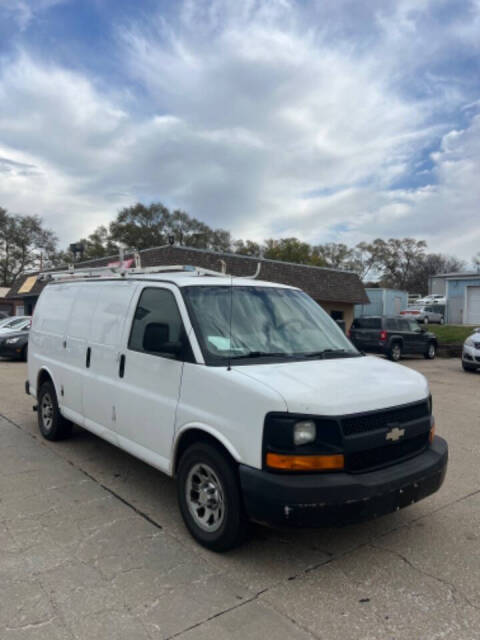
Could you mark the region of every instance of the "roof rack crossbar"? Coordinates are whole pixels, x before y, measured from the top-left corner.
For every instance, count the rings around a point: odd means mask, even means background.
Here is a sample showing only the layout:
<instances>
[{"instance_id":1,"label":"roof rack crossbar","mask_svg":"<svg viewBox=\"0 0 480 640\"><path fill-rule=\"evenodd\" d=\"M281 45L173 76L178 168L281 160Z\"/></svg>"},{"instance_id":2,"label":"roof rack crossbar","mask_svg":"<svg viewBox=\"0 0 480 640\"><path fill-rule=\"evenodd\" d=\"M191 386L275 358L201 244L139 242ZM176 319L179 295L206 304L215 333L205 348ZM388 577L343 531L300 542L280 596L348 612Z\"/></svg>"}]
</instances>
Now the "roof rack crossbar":
<instances>
[{"instance_id":1,"label":"roof rack crossbar","mask_svg":"<svg viewBox=\"0 0 480 640\"><path fill-rule=\"evenodd\" d=\"M114 277L121 278L146 274L165 273L172 272L200 276L204 275L222 277L225 273L191 265L162 265L151 267L135 267L127 268L123 266L110 266L87 268L77 268L73 265L69 265L68 270L41 272L39 275L39 280L49 280L60 281L76 279L89 279L110 278Z\"/></svg>"}]
</instances>

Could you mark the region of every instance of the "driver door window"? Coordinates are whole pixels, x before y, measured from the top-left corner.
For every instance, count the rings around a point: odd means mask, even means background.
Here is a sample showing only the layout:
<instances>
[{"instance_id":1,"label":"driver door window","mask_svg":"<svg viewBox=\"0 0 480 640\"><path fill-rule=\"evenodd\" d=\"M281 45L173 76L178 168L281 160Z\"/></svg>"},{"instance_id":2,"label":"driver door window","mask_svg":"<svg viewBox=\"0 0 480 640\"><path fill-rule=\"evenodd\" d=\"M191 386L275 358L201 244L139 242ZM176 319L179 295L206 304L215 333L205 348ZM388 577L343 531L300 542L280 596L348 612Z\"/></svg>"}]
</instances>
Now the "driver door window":
<instances>
[{"instance_id":1,"label":"driver door window","mask_svg":"<svg viewBox=\"0 0 480 640\"><path fill-rule=\"evenodd\" d=\"M174 296L171 291L158 288L145 288L141 294L134 317L128 345L130 350L172 358L181 359L184 354L186 339L182 320Z\"/></svg>"}]
</instances>

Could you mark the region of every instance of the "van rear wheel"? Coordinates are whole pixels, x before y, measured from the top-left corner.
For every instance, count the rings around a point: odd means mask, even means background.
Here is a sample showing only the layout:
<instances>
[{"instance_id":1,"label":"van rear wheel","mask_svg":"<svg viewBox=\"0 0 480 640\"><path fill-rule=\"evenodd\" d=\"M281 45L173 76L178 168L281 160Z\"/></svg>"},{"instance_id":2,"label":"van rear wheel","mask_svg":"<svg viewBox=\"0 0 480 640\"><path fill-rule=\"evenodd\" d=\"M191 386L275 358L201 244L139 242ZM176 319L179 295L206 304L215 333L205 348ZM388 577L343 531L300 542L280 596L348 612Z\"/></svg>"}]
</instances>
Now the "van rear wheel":
<instances>
[{"instance_id":1,"label":"van rear wheel","mask_svg":"<svg viewBox=\"0 0 480 640\"><path fill-rule=\"evenodd\" d=\"M247 525L238 478L234 464L215 446L203 442L190 446L184 453L180 461L177 482L177 493L180 510L187 528L196 541L208 549L215 551L225 551L239 545L246 536Z\"/></svg>"},{"instance_id":2,"label":"van rear wheel","mask_svg":"<svg viewBox=\"0 0 480 640\"><path fill-rule=\"evenodd\" d=\"M65 439L71 435L72 427L72 423L64 418L60 413L55 389L51 381L46 381L41 385L38 396L38 421L39 429L44 438L51 441L55 441Z\"/></svg>"}]
</instances>

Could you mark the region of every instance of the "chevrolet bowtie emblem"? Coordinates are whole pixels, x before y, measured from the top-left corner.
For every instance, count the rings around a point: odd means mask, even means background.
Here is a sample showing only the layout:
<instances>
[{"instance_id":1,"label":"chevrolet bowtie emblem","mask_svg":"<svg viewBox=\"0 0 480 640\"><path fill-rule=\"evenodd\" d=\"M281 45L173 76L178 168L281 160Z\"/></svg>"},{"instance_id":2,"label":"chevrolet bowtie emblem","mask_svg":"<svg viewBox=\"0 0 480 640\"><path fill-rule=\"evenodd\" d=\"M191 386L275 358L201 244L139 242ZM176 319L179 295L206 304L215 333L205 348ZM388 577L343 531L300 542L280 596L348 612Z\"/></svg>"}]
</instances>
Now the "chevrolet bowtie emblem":
<instances>
[{"instance_id":1,"label":"chevrolet bowtie emblem","mask_svg":"<svg viewBox=\"0 0 480 640\"><path fill-rule=\"evenodd\" d=\"M386 440L391 440L389 441L395 442L397 441L405 435L405 429L400 429L397 427L395 427L388 431L386 435Z\"/></svg>"}]
</instances>

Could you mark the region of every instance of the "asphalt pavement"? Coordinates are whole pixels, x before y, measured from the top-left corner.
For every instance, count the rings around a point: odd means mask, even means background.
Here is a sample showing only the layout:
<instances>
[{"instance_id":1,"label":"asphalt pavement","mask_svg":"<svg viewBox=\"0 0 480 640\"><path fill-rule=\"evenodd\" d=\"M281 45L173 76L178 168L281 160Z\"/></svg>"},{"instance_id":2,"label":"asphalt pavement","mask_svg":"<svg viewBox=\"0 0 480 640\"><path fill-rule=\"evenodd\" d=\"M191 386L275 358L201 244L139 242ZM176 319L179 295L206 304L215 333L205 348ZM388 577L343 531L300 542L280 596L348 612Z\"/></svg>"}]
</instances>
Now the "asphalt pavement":
<instances>
[{"instance_id":1,"label":"asphalt pavement","mask_svg":"<svg viewBox=\"0 0 480 640\"><path fill-rule=\"evenodd\" d=\"M438 434L449 440L450 462L446 481L437 495L376 521L339 529L275 531L255 525L248 543L221 556L199 547L186 532L177 509L174 482L147 465L79 428L68 442L48 443L39 436L32 400L25 395L26 365L15 362L0 361L0 640L40 640L235 639L296 639L387 640L480 639L480 374L464 374L457 359L428 361L409 359L402 363L423 372L431 383Z\"/></svg>"}]
</instances>

